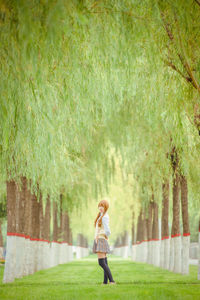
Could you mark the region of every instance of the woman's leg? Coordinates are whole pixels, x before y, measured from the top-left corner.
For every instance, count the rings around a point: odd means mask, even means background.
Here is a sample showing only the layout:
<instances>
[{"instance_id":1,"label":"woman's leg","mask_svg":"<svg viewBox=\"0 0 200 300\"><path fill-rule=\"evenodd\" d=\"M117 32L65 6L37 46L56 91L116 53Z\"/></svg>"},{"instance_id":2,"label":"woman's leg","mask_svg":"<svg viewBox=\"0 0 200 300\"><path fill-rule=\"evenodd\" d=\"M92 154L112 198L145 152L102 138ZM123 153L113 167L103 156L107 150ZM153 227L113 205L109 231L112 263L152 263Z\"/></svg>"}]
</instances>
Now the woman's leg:
<instances>
[{"instance_id":1,"label":"woman's leg","mask_svg":"<svg viewBox=\"0 0 200 300\"><path fill-rule=\"evenodd\" d=\"M105 256L105 262L108 266L107 260L106 253L100 252L96 253L98 254L98 258L104 258ZM105 270L104 271L104 282L103 283L107 284L108 280L108 277Z\"/></svg>"},{"instance_id":2,"label":"woman's leg","mask_svg":"<svg viewBox=\"0 0 200 300\"><path fill-rule=\"evenodd\" d=\"M104 269L104 282L103 283L107 284L108 280L108 277ZM105 255L105 262L108 266L107 258Z\"/></svg>"},{"instance_id":3,"label":"woman's leg","mask_svg":"<svg viewBox=\"0 0 200 300\"><path fill-rule=\"evenodd\" d=\"M98 262L101 267L102 267L110 281L110 282L114 282L109 266L107 265L105 260L106 254L107 253L97 252L98 258Z\"/></svg>"}]
</instances>

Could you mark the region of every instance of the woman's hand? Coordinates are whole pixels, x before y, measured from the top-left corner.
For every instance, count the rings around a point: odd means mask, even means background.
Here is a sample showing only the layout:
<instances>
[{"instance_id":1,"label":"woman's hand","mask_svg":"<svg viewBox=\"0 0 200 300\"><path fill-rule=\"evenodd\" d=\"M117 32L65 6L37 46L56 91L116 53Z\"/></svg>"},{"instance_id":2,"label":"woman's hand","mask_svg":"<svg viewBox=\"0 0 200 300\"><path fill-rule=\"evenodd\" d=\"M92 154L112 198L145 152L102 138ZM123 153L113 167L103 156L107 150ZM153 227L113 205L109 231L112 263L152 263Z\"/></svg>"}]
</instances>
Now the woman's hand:
<instances>
[{"instance_id":1,"label":"woman's hand","mask_svg":"<svg viewBox=\"0 0 200 300\"><path fill-rule=\"evenodd\" d=\"M107 235L104 235L106 240L108 240L108 239Z\"/></svg>"}]
</instances>

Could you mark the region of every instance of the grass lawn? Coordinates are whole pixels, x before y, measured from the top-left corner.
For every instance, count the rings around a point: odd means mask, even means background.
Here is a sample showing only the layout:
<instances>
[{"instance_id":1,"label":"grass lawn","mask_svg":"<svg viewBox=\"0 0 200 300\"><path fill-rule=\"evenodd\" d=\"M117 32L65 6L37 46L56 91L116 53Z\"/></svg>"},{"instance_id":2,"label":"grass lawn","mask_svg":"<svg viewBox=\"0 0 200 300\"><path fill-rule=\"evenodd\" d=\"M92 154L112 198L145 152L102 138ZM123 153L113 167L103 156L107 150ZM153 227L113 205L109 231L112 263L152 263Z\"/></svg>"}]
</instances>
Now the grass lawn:
<instances>
[{"instance_id":1,"label":"grass lawn","mask_svg":"<svg viewBox=\"0 0 200 300\"><path fill-rule=\"evenodd\" d=\"M61 265L45 270L39 271L32 275L27 276L20 279L15 279L14 283L2 284L3 272L3 267L0 267L0 299L18 299L22 300L31 299L43 299L47 300L52 299L77 299L84 300L107 299L111 300L118 299L154 299L158 300L163 299L187 299L200 300L200 281L197 280L197 266L190 266L190 275L185 275L177 274L146 264L133 262L130 258L126 260L108 253L108 261L113 277L117 284L100 286L103 281L103 269L98 265L97 256L94 254L91 255L80 260L75 260L67 264Z\"/></svg>"}]
</instances>

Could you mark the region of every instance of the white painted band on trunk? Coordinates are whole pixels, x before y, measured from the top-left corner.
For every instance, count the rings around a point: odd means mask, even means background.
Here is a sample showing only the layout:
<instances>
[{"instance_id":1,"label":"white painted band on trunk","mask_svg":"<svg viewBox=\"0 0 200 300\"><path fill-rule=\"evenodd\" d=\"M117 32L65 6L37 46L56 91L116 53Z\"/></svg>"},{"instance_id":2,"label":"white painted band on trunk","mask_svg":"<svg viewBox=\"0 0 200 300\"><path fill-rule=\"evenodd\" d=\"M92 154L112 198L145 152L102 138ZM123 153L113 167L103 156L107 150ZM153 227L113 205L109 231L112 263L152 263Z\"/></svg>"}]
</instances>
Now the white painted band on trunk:
<instances>
[{"instance_id":1,"label":"white painted band on trunk","mask_svg":"<svg viewBox=\"0 0 200 300\"><path fill-rule=\"evenodd\" d=\"M13 282L15 278L16 257L16 236L7 236L6 253L5 264L3 281L4 283Z\"/></svg>"},{"instance_id":2,"label":"white painted band on trunk","mask_svg":"<svg viewBox=\"0 0 200 300\"><path fill-rule=\"evenodd\" d=\"M170 254L169 269L171 271L173 271L174 265L174 238L171 238L170 236Z\"/></svg>"},{"instance_id":3,"label":"white painted band on trunk","mask_svg":"<svg viewBox=\"0 0 200 300\"><path fill-rule=\"evenodd\" d=\"M182 274L189 274L189 256L190 240L190 235L188 236L183 236L182 239Z\"/></svg>"},{"instance_id":4,"label":"white painted band on trunk","mask_svg":"<svg viewBox=\"0 0 200 300\"><path fill-rule=\"evenodd\" d=\"M170 238L166 239L164 239L164 263L163 268L167 270L169 270L170 254Z\"/></svg>"},{"instance_id":5,"label":"white painted band on trunk","mask_svg":"<svg viewBox=\"0 0 200 300\"><path fill-rule=\"evenodd\" d=\"M173 272L177 273L181 273L182 266L181 261L182 257L181 256L181 251L182 245L181 236L177 236L172 238L174 241L174 265Z\"/></svg>"}]
</instances>

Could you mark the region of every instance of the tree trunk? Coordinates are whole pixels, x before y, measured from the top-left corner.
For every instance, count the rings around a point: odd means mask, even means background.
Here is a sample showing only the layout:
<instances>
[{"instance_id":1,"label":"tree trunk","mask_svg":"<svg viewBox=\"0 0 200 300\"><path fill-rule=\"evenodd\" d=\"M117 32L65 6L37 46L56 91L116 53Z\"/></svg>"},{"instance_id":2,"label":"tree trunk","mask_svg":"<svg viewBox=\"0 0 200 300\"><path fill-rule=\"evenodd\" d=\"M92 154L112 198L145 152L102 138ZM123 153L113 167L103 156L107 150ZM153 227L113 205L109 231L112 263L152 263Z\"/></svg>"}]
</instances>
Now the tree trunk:
<instances>
[{"instance_id":1,"label":"tree trunk","mask_svg":"<svg viewBox=\"0 0 200 300\"><path fill-rule=\"evenodd\" d=\"M142 260L141 248L142 234L142 207L140 210L140 213L138 217L137 227L136 240L136 261L141 262Z\"/></svg>"},{"instance_id":2,"label":"tree trunk","mask_svg":"<svg viewBox=\"0 0 200 300\"><path fill-rule=\"evenodd\" d=\"M169 180L165 180L165 181L162 185L162 199L163 197L162 204L162 213L161 232L161 242L160 263L160 267L165 269L169 269L169 260L170 256L169 255L170 248L169 229L168 221L169 215Z\"/></svg>"},{"instance_id":3,"label":"tree trunk","mask_svg":"<svg viewBox=\"0 0 200 300\"><path fill-rule=\"evenodd\" d=\"M189 221L188 210L188 193L187 180L185 176L181 175L180 177L181 191L181 198L182 214L183 232L183 236L182 243L183 241L182 248L182 274L189 274L189 257L190 237Z\"/></svg>"},{"instance_id":4,"label":"tree trunk","mask_svg":"<svg viewBox=\"0 0 200 300\"><path fill-rule=\"evenodd\" d=\"M178 156L175 147L174 147L172 151L171 160L172 158L173 174L173 219L172 226L171 239L173 240L174 244L174 261L171 265L173 272L180 273L181 273L181 244L180 223L180 209L179 188L179 182L178 161Z\"/></svg>"},{"instance_id":5,"label":"tree trunk","mask_svg":"<svg viewBox=\"0 0 200 300\"><path fill-rule=\"evenodd\" d=\"M151 201L149 202L148 211L148 216L147 233L147 241L148 239L147 248L147 263L152 264L152 216L153 206L153 202Z\"/></svg>"},{"instance_id":6,"label":"tree trunk","mask_svg":"<svg viewBox=\"0 0 200 300\"><path fill-rule=\"evenodd\" d=\"M57 217L57 203L55 202L53 202L53 241L57 242L58 236L58 232Z\"/></svg>"},{"instance_id":7,"label":"tree trunk","mask_svg":"<svg viewBox=\"0 0 200 300\"><path fill-rule=\"evenodd\" d=\"M131 229L132 238L132 242L131 257L134 262L136 259L136 249L135 234L135 220L134 222L135 214L133 209L132 214L132 229L131 227L132 231Z\"/></svg>"},{"instance_id":8,"label":"tree trunk","mask_svg":"<svg viewBox=\"0 0 200 300\"><path fill-rule=\"evenodd\" d=\"M40 218L40 209L39 211L40 206L36 196L35 194L32 194L31 201L32 218L31 221L32 221L31 228L31 238L30 236L32 251L32 259L33 265L32 263L31 273L33 273L37 271L38 261L38 242L40 234L40 226L39 228L40 221L39 216Z\"/></svg>"},{"instance_id":9,"label":"tree trunk","mask_svg":"<svg viewBox=\"0 0 200 300\"><path fill-rule=\"evenodd\" d=\"M60 250L59 255L60 253L59 258L59 263L62 264L64 263L65 257L65 253L64 236L64 220L63 203L62 194L60 194L60 219L59 236L59 241L60 239L59 248L59 252Z\"/></svg>"},{"instance_id":10,"label":"tree trunk","mask_svg":"<svg viewBox=\"0 0 200 300\"><path fill-rule=\"evenodd\" d=\"M12 180L6 182L7 190L7 237L6 254L5 265L3 281L5 283L9 282L13 282L15 278L16 258L16 191L17 187L15 182L16 181Z\"/></svg>"},{"instance_id":11,"label":"tree trunk","mask_svg":"<svg viewBox=\"0 0 200 300\"><path fill-rule=\"evenodd\" d=\"M119 255L119 236L118 236L115 242L114 247L114 255Z\"/></svg>"},{"instance_id":12,"label":"tree trunk","mask_svg":"<svg viewBox=\"0 0 200 300\"><path fill-rule=\"evenodd\" d=\"M128 241L128 232L129 231L125 230L123 236L123 240L122 253L122 257L124 258L128 258L128 246L129 248ZM86 245L84 244L84 250L85 252ZM85 243L85 236L84 238L84 243Z\"/></svg>"},{"instance_id":13,"label":"tree trunk","mask_svg":"<svg viewBox=\"0 0 200 300\"><path fill-rule=\"evenodd\" d=\"M83 236L81 232L80 237L80 245L81 255L81 259L83 256Z\"/></svg>"},{"instance_id":14,"label":"tree trunk","mask_svg":"<svg viewBox=\"0 0 200 300\"><path fill-rule=\"evenodd\" d=\"M136 244L135 243L135 227L134 218L135 214L133 210L132 215L132 225L131 229L132 241L132 245Z\"/></svg>"},{"instance_id":15,"label":"tree trunk","mask_svg":"<svg viewBox=\"0 0 200 300\"><path fill-rule=\"evenodd\" d=\"M21 184L17 186L16 195L17 199L16 204L16 233L16 268L15 277L18 278L22 277L24 272L23 271L25 255L25 217L24 219L25 212L26 192L27 186L27 182L26 177L22 176L21 179Z\"/></svg>"},{"instance_id":16,"label":"tree trunk","mask_svg":"<svg viewBox=\"0 0 200 300\"><path fill-rule=\"evenodd\" d=\"M42 194L40 194L39 205L39 232L38 249L38 261L37 270L41 270L44 269L43 253L44 247L43 235L44 225L43 205L42 200Z\"/></svg>"},{"instance_id":17,"label":"tree trunk","mask_svg":"<svg viewBox=\"0 0 200 300\"><path fill-rule=\"evenodd\" d=\"M31 204L31 199L30 184L31 182L27 180L26 183L25 199L26 198L25 204L24 223L25 242L24 252L23 271L23 275L29 275L30 273L32 261L32 250L30 238L31 230L32 209ZM29 186L28 184L29 182Z\"/></svg>"},{"instance_id":18,"label":"tree trunk","mask_svg":"<svg viewBox=\"0 0 200 300\"><path fill-rule=\"evenodd\" d=\"M51 206L50 197L48 194L45 209L45 213L43 221L43 233L42 237L43 241L43 264L45 269L50 268L48 267L53 266L53 261L54 257L52 260L52 244L50 248L50 230L51 212Z\"/></svg>"},{"instance_id":19,"label":"tree trunk","mask_svg":"<svg viewBox=\"0 0 200 300\"><path fill-rule=\"evenodd\" d=\"M70 244L69 231L69 216L67 211L66 213L66 225L65 229L66 239L65 239L67 243L67 261L70 261L70 247L69 242Z\"/></svg>"},{"instance_id":20,"label":"tree trunk","mask_svg":"<svg viewBox=\"0 0 200 300\"><path fill-rule=\"evenodd\" d=\"M147 262L147 236L146 219L145 212L143 209L142 214L142 223L141 230L142 228L141 233L141 256L142 254L141 261L143 262Z\"/></svg>"},{"instance_id":21,"label":"tree trunk","mask_svg":"<svg viewBox=\"0 0 200 300\"><path fill-rule=\"evenodd\" d=\"M160 264L160 246L159 233L158 216L158 204L155 202L153 202L153 218L152 233L153 251L153 263L155 266L159 266Z\"/></svg>"},{"instance_id":22,"label":"tree trunk","mask_svg":"<svg viewBox=\"0 0 200 300\"><path fill-rule=\"evenodd\" d=\"M72 261L73 259L73 238L72 231L70 225L70 216L69 218L69 260Z\"/></svg>"},{"instance_id":23,"label":"tree trunk","mask_svg":"<svg viewBox=\"0 0 200 300\"><path fill-rule=\"evenodd\" d=\"M0 219L0 259L3 259L3 242L2 227L2 223L3 223Z\"/></svg>"},{"instance_id":24,"label":"tree trunk","mask_svg":"<svg viewBox=\"0 0 200 300\"><path fill-rule=\"evenodd\" d=\"M86 238L83 234L83 257L87 256L86 255Z\"/></svg>"},{"instance_id":25,"label":"tree trunk","mask_svg":"<svg viewBox=\"0 0 200 300\"><path fill-rule=\"evenodd\" d=\"M64 231L63 236L65 252L64 257L65 257L64 260L65 263L69 261L69 248L68 241L69 243L68 232L69 222L68 217L68 213L66 211L64 212L63 229Z\"/></svg>"},{"instance_id":26,"label":"tree trunk","mask_svg":"<svg viewBox=\"0 0 200 300\"><path fill-rule=\"evenodd\" d=\"M54 266L55 266L59 264L59 253L58 236L59 231L58 228L57 213L58 209L57 208L57 203L55 202L53 202L53 240L52 244L54 251L53 255L54 259Z\"/></svg>"},{"instance_id":27,"label":"tree trunk","mask_svg":"<svg viewBox=\"0 0 200 300\"><path fill-rule=\"evenodd\" d=\"M70 243L69 230L69 216L67 211L66 214L66 230L65 228L66 232L66 240L69 246Z\"/></svg>"},{"instance_id":28,"label":"tree trunk","mask_svg":"<svg viewBox=\"0 0 200 300\"><path fill-rule=\"evenodd\" d=\"M76 257L77 259L81 259L82 252L81 251L81 234L79 233L77 234L77 238L76 253Z\"/></svg>"}]
</instances>

